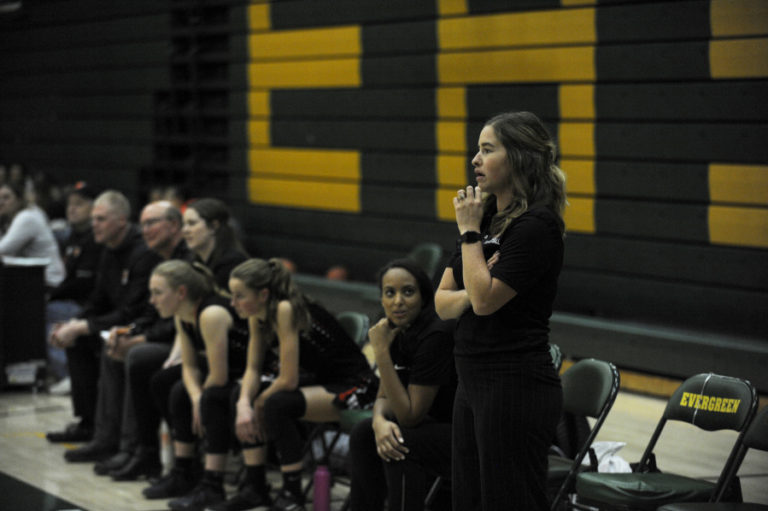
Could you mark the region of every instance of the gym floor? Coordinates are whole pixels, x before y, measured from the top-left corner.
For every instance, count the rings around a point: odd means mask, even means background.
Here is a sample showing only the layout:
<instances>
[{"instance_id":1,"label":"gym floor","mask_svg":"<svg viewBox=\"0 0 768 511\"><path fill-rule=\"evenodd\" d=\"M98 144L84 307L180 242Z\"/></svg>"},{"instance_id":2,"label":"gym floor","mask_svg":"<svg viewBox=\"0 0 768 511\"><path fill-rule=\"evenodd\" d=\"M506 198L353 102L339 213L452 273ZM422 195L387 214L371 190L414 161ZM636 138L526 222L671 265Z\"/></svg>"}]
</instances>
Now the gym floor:
<instances>
[{"instance_id":1,"label":"gym floor","mask_svg":"<svg viewBox=\"0 0 768 511\"><path fill-rule=\"evenodd\" d=\"M68 396L55 396L25 388L0 391L0 509L7 511L51 511L55 510L112 511L128 510L143 511L168 509L165 501L148 501L140 494L147 482L116 482L94 474L92 464L71 464L64 461L63 451L76 446L51 444L44 437L46 431L57 429L72 421L70 400ZM670 423L656 451L660 470L714 479L722 468L728 448L736 437L730 432L702 432L686 424ZM598 437L598 441L616 441L627 443L616 454L627 461L636 461L640 456L666 404L665 399L621 391ZM768 453L749 452L739 472L745 502L768 503ZM332 509L339 509L348 490L347 485L335 484L332 493ZM279 474L272 472L269 476L275 486L279 485Z\"/></svg>"}]
</instances>

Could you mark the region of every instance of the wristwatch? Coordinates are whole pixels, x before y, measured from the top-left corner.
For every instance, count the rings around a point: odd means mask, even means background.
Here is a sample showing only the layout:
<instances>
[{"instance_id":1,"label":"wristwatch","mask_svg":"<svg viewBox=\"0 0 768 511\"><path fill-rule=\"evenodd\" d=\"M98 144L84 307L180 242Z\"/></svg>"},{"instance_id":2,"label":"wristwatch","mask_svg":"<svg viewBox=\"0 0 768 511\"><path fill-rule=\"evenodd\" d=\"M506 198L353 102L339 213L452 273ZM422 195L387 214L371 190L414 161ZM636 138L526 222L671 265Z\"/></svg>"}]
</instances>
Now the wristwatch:
<instances>
[{"instance_id":1,"label":"wristwatch","mask_svg":"<svg viewBox=\"0 0 768 511\"><path fill-rule=\"evenodd\" d=\"M481 241L482 237L480 232L474 231L467 231L460 236L460 241L463 245L463 243L470 243L468 244L475 243Z\"/></svg>"}]
</instances>

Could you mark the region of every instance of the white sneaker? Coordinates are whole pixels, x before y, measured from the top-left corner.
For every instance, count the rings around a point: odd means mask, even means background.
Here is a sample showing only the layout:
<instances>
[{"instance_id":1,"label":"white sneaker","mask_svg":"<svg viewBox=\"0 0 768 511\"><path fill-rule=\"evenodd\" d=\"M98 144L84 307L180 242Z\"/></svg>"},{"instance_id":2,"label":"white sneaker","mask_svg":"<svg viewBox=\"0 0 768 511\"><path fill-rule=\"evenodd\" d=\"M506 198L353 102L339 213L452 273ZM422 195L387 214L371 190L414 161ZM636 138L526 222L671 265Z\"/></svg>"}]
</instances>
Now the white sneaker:
<instances>
[{"instance_id":1,"label":"white sneaker","mask_svg":"<svg viewBox=\"0 0 768 511\"><path fill-rule=\"evenodd\" d=\"M70 394L71 390L71 382L70 377L66 377L61 380L49 388L49 393L57 395L66 395Z\"/></svg>"}]
</instances>

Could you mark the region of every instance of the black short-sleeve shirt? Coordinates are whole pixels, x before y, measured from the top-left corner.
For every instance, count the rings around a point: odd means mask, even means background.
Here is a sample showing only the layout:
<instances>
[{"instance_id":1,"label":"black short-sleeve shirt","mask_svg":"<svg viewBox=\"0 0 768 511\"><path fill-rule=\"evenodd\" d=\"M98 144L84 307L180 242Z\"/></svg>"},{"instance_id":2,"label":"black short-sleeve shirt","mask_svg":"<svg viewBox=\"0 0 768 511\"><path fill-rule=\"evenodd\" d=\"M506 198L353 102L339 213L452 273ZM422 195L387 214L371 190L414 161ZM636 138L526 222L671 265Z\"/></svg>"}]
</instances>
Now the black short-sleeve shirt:
<instances>
[{"instance_id":1,"label":"black short-sleeve shirt","mask_svg":"<svg viewBox=\"0 0 768 511\"><path fill-rule=\"evenodd\" d=\"M401 382L406 388L409 384L440 387L427 415L440 422L451 422L453 402L457 383L453 355L453 323L440 320L432 308L426 308L409 328L398 335L390 347L390 354Z\"/></svg>"},{"instance_id":2,"label":"black short-sleeve shirt","mask_svg":"<svg viewBox=\"0 0 768 511\"><path fill-rule=\"evenodd\" d=\"M537 206L530 209L514 220L500 237L492 238L484 231L483 241L484 253L487 259L496 251L500 251L500 260L491 270L491 276L505 283L517 292L516 296L491 315L478 316L469 307L457 321L455 356L466 356L508 353L545 352L547 348L549 329L549 319L557 290L557 281L562 267L564 250L561 220L549 207ZM460 289L464 289L461 250L459 245L450 263L456 283Z\"/></svg>"}]
</instances>

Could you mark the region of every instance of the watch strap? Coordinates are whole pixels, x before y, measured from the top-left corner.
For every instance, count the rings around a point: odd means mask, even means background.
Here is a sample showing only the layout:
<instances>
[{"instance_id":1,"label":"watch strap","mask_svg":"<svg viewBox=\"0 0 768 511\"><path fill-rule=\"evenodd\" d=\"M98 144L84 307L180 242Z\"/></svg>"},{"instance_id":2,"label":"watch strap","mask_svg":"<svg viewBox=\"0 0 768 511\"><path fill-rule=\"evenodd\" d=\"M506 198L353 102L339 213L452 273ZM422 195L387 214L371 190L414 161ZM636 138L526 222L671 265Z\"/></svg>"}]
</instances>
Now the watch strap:
<instances>
[{"instance_id":1,"label":"watch strap","mask_svg":"<svg viewBox=\"0 0 768 511\"><path fill-rule=\"evenodd\" d=\"M481 233L476 231L467 231L460 236L460 243L475 243L481 241L482 237Z\"/></svg>"}]
</instances>

